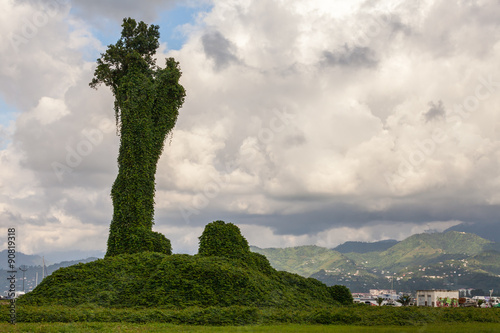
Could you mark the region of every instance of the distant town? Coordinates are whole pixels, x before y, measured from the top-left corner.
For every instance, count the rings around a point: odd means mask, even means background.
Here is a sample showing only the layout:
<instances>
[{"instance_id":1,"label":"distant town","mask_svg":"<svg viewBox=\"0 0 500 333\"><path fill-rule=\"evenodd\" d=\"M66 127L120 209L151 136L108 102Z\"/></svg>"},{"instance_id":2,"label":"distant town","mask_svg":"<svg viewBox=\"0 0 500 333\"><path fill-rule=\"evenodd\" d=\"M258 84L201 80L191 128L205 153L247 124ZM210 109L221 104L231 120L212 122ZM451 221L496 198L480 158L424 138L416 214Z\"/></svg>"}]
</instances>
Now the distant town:
<instances>
[{"instance_id":1,"label":"distant town","mask_svg":"<svg viewBox=\"0 0 500 333\"><path fill-rule=\"evenodd\" d=\"M480 307L484 308L493 307L500 307L500 297L488 296L471 296L472 289L449 290L436 289L432 290L417 290L414 295L410 295L410 301L408 305L438 307ZM386 290L372 289L367 293L352 293L353 297L355 303L361 303L373 306L403 306L403 302L400 301L405 294L401 292L397 294L396 290Z\"/></svg>"}]
</instances>

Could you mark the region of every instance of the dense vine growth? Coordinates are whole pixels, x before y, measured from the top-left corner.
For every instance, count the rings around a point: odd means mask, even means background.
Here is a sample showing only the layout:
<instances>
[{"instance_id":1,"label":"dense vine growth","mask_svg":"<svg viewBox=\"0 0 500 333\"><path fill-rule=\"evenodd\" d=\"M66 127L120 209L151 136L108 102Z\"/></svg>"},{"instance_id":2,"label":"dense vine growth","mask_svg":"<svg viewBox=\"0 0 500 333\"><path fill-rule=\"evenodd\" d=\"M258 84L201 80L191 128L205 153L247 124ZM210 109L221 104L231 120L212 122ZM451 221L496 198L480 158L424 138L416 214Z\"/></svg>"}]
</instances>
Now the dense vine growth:
<instances>
[{"instance_id":1,"label":"dense vine growth","mask_svg":"<svg viewBox=\"0 0 500 333\"><path fill-rule=\"evenodd\" d=\"M118 161L119 171L111 192L114 210L110 230L106 256L149 251L171 254L171 243L164 235L152 231L154 211L155 177L158 160L163 150L165 139L176 123L178 112L184 101L185 91L179 81L181 74L178 63L172 58L167 58L165 68L157 68L154 56L159 45L159 26L150 25L128 18L123 20L121 37L115 45L109 45L107 50L97 61L97 66L90 86L95 88L102 83L110 88L115 98L114 106L118 132L120 136L120 145Z\"/></svg>"}]
</instances>

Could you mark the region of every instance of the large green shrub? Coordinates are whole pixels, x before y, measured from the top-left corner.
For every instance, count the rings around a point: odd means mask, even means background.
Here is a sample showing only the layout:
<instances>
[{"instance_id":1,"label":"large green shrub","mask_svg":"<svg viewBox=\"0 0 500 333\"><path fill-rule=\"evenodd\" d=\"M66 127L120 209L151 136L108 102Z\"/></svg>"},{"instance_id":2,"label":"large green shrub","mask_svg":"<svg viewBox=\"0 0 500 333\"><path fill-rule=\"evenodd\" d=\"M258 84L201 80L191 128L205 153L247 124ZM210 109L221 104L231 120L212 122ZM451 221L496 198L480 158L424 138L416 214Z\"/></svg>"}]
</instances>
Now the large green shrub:
<instances>
[{"instance_id":1,"label":"large green shrub","mask_svg":"<svg viewBox=\"0 0 500 333\"><path fill-rule=\"evenodd\" d=\"M239 260L252 269L256 269L265 274L271 274L275 271L270 264L268 259L263 255L257 253L251 252L247 241L241 233L240 229L234 224L219 220L207 224L202 234L199 238L199 248L198 255L206 257L213 256L224 257Z\"/></svg>"},{"instance_id":2,"label":"large green shrub","mask_svg":"<svg viewBox=\"0 0 500 333\"><path fill-rule=\"evenodd\" d=\"M304 324L346 325L369 326L423 326L423 331L426 324L484 323L496 323L490 328L491 333L500 323L500 311L491 311L491 309L469 308L398 307L326 307L322 304L312 308L292 307L254 307L250 306L208 307L189 307L182 309L172 309L144 307L140 308L111 308L92 305L86 305L71 307L56 305L33 306L21 304L17 308L17 321L26 323L57 322L94 322L163 323L201 325L233 325L278 324L291 323ZM0 321L7 322L9 318L9 308L3 305L0 309Z\"/></svg>"},{"instance_id":3,"label":"large green shrub","mask_svg":"<svg viewBox=\"0 0 500 333\"><path fill-rule=\"evenodd\" d=\"M335 285L328 287L330 293L333 299L344 305L349 305L353 304L353 299L352 295L350 291L346 286L340 285Z\"/></svg>"},{"instance_id":4,"label":"large green shrub","mask_svg":"<svg viewBox=\"0 0 500 333\"><path fill-rule=\"evenodd\" d=\"M247 240L242 236L239 228L232 223L226 223L223 221L218 220L207 224L202 234L199 238L199 249L198 254L202 256L218 256L239 259L245 259L251 252Z\"/></svg>"}]
</instances>

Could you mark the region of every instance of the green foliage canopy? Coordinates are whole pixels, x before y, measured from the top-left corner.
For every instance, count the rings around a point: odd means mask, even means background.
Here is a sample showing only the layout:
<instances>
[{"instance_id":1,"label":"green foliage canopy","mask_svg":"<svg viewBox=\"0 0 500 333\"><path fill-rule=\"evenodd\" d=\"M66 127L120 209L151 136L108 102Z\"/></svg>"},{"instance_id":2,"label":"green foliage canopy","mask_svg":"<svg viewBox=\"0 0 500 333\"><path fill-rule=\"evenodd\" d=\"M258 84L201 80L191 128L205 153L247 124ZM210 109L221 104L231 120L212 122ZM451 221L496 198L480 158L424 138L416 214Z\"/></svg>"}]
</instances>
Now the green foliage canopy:
<instances>
[{"instance_id":1,"label":"green foliage canopy","mask_svg":"<svg viewBox=\"0 0 500 333\"><path fill-rule=\"evenodd\" d=\"M199 238L199 250L198 254L202 256L219 256L240 259L247 257L251 252L247 240L242 235L239 228L232 223L226 223L223 221L218 220L206 225L202 234Z\"/></svg>"},{"instance_id":2,"label":"green foliage canopy","mask_svg":"<svg viewBox=\"0 0 500 333\"><path fill-rule=\"evenodd\" d=\"M402 306L408 306L411 302L411 296L406 294L401 296L397 299L397 303L398 302L402 304Z\"/></svg>"},{"instance_id":3,"label":"green foliage canopy","mask_svg":"<svg viewBox=\"0 0 500 333\"><path fill-rule=\"evenodd\" d=\"M94 89L102 83L110 88L115 98L114 106L118 132L120 136L120 145L118 161L119 171L111 192L114 210L111 224L106 256L149 251L171 254L171 243L165 236L152 230L154 210L155 178L157 163L163 150L165 138L171 131L176 123L178 112L184 101L185 91L179 81L181 74L178 63L172 58L166 59L166 68L158 68L154 56L159 45L159 27L155 25L148 25L142 21L138 23L133 19L128 18L123 20L121 37L115 45L109 45L107 51L98 59L94 77L89 85Z\"/></svg>"},{"instance_id":4,"label":"green foliage canopy","mask_svg":"<svg viewBox=\"0 0 500 333\"><path fill-rule=\"evenodd\" d=\"M239 260L250 268L255 269L267 275L271 275L275 272L268 260L264 255L257 253L251 252L248 242L242 234L240 230L235 224L217 220L206 225L202 234L199 238L199 248L198 255L205 257L215 256L229 258Z\"/></svg>"},{"instance_id":5,"label":"green foliage canopy","mask_svg":"<svg viewBox=\"0 0 500 333\"><path fill-rule=\"evenodd\" d=\"M346 286L340 285L335 285L328 287L330 293L332 297L335 301L337 301L343 305L349 305L353 304L353 299L352 295L350 291Z\"/></svg>"}]
</instances>

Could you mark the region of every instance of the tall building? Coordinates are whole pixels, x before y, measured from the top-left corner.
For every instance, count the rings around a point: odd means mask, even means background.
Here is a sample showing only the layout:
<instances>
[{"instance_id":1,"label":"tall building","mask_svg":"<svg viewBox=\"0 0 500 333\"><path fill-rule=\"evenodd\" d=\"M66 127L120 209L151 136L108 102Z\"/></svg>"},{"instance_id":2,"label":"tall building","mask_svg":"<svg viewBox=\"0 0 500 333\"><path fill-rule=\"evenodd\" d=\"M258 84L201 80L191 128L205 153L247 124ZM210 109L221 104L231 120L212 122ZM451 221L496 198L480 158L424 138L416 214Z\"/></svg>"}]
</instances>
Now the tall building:
<instances>
[{"instance_id":1,"label":"tall building","mask_svg":"<svg viewBox=\"0 0 500 333\"><path fill-rule=\"evenodd\" d=\"M438 289L434 290L417 290L416 294L417 306L429 306L434 307L449 306L451 307L458 306L459 292L458 290L449 290Z\"/></svg>"}]
</instances>

